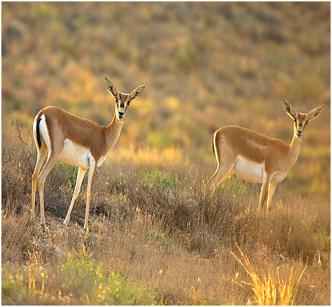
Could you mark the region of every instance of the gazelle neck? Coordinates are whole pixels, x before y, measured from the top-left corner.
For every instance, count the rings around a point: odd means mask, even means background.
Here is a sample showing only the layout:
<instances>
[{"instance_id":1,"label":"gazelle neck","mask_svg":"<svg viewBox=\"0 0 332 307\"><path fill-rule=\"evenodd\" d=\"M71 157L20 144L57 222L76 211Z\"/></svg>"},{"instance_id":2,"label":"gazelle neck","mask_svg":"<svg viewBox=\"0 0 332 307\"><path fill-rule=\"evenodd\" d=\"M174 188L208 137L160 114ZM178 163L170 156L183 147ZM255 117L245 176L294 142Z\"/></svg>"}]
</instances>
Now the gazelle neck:
<instances>
[{"instance_id":1,"label":"gazelle neck","mask_svg":"<svg viewBox=\"0 0 332 307\"><path fill-rule=\"evenodd\" d=\"M290 146L290 152L289 152L291 164L293 166L297 160L301 150L302 140L302 136L298 137L297 134L296 127L294 127L293 130L293 136L289 146Z\"/></svg>"},{"instance_id":2,"label":"gazelle neck","mask_svg":"<svg viewBox=\"0 0 332 307\"><path fill-rule=\"evenodd\" d=\"M112 120L105 128L105 133L106 143L108 150L112 148L111 147L115 146L120 136L122 128L124 124L124 120L121 120L117 119L115 115L114 116Z\"/></svg>"}]
</instances>

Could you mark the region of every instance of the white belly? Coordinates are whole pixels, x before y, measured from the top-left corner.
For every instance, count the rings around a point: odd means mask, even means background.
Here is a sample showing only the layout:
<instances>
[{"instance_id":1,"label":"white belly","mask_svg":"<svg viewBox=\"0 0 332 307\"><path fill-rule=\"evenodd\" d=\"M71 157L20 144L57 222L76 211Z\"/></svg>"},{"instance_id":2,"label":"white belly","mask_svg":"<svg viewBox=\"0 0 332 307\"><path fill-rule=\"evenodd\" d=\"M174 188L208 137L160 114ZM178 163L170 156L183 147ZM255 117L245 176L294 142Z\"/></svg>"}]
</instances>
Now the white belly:
<instances>
[{"instance_id":1,"label":"white belly","mask_svg":"<svg viewBox=\"0 0 332 307\"><path fill-rule=\"evenodd\" d=\"M258 183L262 183L263 181L264 173L265 175L264 163L256 163L246 159L239 155L235 164L235 172L240 178L250 182Z\"/></svg>"},{"instance_id":2,"label":"white belly","mask_svg":"<svg viewBox=\"0 0 332 307\"><path fill-rule=\"evenodd\" d=\"M69 164L81 167L85 169L89 167L89 159L91 159L92 158L90 150L87 148L77 144L68 139L65 139L64 144L63 150L60 155L59 159Z\"/></svg>"}]
</instances>

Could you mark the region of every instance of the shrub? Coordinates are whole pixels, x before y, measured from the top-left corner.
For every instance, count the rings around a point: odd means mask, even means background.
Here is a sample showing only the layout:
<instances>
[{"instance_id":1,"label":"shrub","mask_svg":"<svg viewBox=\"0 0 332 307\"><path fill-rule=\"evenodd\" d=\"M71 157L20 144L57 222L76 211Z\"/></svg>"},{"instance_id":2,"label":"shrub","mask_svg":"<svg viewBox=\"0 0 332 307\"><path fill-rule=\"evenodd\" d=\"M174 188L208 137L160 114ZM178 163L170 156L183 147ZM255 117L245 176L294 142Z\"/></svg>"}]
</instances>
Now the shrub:
<instances>
[{"instance_id":1,"label":"shrub","mask_svg":"<svg viewBox=\"0 0 332 307\"><path fill-rule=\"evenodd\" d=\"M58 303L105 304L111 305L118 304L157 304L156 293L130 281L128 281L122 274L115 272L108 273L102 265L86 255L69 255L62 265L58 264L54 269L47 269L38 262L30 262L25 267L18 269L14 269L5 267L4 271L2 289L4 304L22 304ZM59 286L54 288L55 283Z\"/></svg>"}]
</instances>

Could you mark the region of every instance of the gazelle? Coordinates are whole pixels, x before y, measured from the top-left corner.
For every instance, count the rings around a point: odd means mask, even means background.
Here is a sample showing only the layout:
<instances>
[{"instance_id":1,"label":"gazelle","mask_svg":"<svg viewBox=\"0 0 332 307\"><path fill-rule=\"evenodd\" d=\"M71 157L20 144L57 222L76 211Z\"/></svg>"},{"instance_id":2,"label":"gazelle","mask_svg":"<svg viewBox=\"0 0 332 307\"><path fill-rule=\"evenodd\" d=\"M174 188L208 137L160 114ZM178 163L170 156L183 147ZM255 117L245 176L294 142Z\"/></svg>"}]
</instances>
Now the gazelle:
<instances>
[{"instance_id":1,"label":"gazelle","mask_svg":"<svg viewBox=\"0 0 332 307\"><path fill-rule=\"evenodd\" d=\"M91 189L95 168L101 166L105 159L109 150L117 143L123 127L125 115L132 100L141 93L145 86L141 85L136 88L130 93L118 92L110 80L106 77L109 92L115 97L115 114L111 122L106 126L102 126L92 121L77 116L57 107L51 106L41 109L35 117L33 124L33 136L37 151L37 159L34 171L32 175L32 217L35 217L35 212L36 192L38 187L40 199L40 212L41 224L45 226L44 201L44 186L46 178L55 165L58 160L78 167L77 178L71 202L66 216L64 222L67 226L70 220L70 215L80 191L83 180L86 173L88 170L88 178L84 228L87 229L91 197Z\"/></svg>"},{"instance_id":2,"label":"gazelle","mask_svg":"<svg viewBox=\"0 0 332 307\"><path fill-rule=\"evenodd\" d=\"M290 104L285 100L284 102L286 114L293 120L293 136L289 145L281 140L269 137L239 126L228 126L218 129L213 135L213 149L217 162L217 169L209 180L210 187L214 193L217 186L234 173L239 177L247 181L257 183L262 183L259 201L259 208L262 208L267 199L267 210L270 206L277 185L286 178L289 171L294 165L298 158L302 143L303 132L306 125L320 114L322 106L317 107L313 109L308 113L294 112Z\"/></svg>"}]
</instances>

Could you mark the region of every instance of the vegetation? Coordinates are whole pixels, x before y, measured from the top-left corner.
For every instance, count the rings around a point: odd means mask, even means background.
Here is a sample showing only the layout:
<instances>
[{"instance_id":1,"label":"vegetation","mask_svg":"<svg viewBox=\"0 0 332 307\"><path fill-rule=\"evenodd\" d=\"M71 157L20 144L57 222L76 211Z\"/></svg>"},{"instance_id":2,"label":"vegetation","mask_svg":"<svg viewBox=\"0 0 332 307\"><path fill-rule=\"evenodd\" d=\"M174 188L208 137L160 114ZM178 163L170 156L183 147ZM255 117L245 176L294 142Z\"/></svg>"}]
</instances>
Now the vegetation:
<instances>
[{"instance_id":1,"label":"vegetation","mask_svg":"<svg viewBox=\"0 0 332 307\"><path fill-rule=\"evenodd\" d=\"M7 304L299 304L330 304L330 213L329 209L330 177L330 112L329 108L330 18L329 3L3 3L3 64L2 233L2 303ZM38 109L46 105L56 105L103 124L112 118L113 102L106 90L103 78L106 73L120 89L127 90L142 82L146 83L144 94L131 105L119 144L96 174L93 190L90 233L83 233L85 193L81 193L68 226L61 224L71 199L77 169L61 163L51 172L46 185L46 231L30 218L31 176L36 158L31 132L32 120ZM216 167L211 147L211 132L222 125L237 124L286 140L291 138L291 123L283 112L281 101L286 96L296 109L307 110L320 103L327 104L319 120L308 125L304 133L304 144L299 160L276 193L272 210L267 214L256 212L259 186L245 183L235 178L230 179L212 196L205 193L204 182Z\"/></svg>"},{"instance_id":2,"label":"vegetation","mask_svg":"<svg viewBox=\"0 0 332 307\"><path fill-rule=\"evenodd\" d=\"M261 276L257 272L257 268L251 263L249 258L248 258L239 247L240 258L232 253L235 258L249 275L251 282L249 283L242 281L237 284L248 286L252 290L253 298L250 302L259 305L293 305L294 303L300 281L305 271L306 266L298 273L294 273L295 271L294 267L290 267L288 275L284 280L280 276L280 267L277 268L276 272L271 272L269 271Z\"/></svg>"},{"instance_id":3,"label":"vegetation","mask_svg":"<svg viewBox=\"0 0 332 307\"><path fill-rule=\"evenodd\" d=\"M51 268L46 269L39 261L38 254L32 256L24 267L14 270L11 268L6 267L3 287L3 299L10 304L49 303L66 304L74 302L78 304L152 304L156 303L154 293L134 284L128 282L121 274L114 272L106 273L104 268L93 260L88 255L68 256L64 260L63 265L58 263Z\"/></svg>"}]
</instances>

